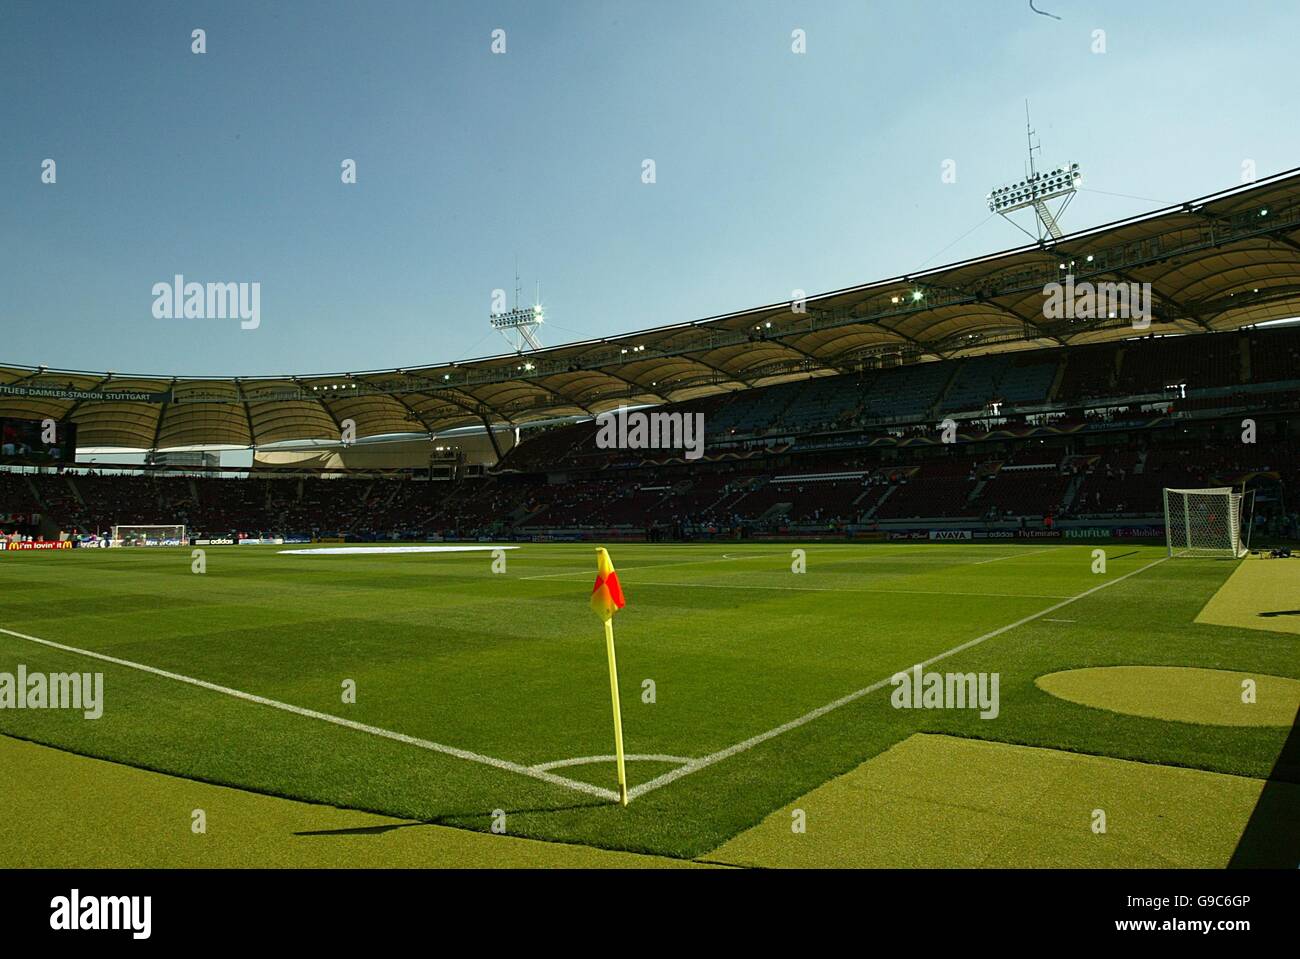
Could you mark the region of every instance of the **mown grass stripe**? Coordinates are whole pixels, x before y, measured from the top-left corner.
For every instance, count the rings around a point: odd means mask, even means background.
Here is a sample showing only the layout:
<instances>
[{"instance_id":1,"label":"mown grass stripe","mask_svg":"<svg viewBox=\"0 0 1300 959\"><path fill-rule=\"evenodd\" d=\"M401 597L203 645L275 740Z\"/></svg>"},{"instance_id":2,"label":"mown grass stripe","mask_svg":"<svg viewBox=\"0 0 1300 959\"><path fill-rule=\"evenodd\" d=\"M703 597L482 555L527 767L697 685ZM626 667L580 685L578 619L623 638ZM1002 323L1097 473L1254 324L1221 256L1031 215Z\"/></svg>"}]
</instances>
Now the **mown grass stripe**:
<instances>
[{"instance_id":1,"label":"mown grass stripe","mask_svg":"<svg viewBox=\"0 0 1300 959\"><path fill-rule=\"evenodd\" d=\"M161 677L264 706L410 745L536 779L583 793L615 801L620 797L613 791L513 762L346 719L329 714L282 702L136 662L47 640L0 627L0 633L62 651L88 657Z\"/></svg>"}]
</instances>

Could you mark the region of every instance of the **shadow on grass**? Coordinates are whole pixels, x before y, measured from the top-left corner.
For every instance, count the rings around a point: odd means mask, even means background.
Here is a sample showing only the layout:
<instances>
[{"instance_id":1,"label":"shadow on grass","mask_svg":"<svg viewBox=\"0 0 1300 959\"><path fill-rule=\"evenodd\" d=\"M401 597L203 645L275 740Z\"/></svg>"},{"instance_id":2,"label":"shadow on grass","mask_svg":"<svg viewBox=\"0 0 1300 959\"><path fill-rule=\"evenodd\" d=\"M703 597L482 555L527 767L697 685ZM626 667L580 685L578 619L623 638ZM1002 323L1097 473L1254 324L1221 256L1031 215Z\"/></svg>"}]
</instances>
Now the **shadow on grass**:
<instances>
[{"instance_id":1,"label":"shadow on grass","mask_svg":"<svg viewBox=\"0 0 1300 959\"><path fill-rule=\"evenodd\" d=\"M1283 868L1293 870L1300 866L1300 710L1298 710L1287 738L1261 793L1259 800L1228 864L1228 868Z\"/></svg>"},{"instance_id":2,"label":"shadow on grass","mask_svg":"<svg viewBox=\"0 0 1300 959\"><path fill-rule=\"evenodd\" d=\"M298 836L380 835L391 831L403 828L435 825L456 828L465 828L457 825L466 819L479 818L492 818L496 810L445 813L428 820L416 820L362 827L353 827L337 829L300 831L292 834ZM504 810L507 816L521 814L572 811L597 808L611 804L600 799L572 804L519 809Z\"/></svg>"},{"instance_id":3,"label":"shadow on grass","mask_svg":"<svg viewBox=\"0 0 1300 959\"><path fill-rule=\"evenodd\" d=\"M1300 610L1280 610L1278 611L1273 611L1261 612L1256 615L1263 617L1293 616L1300 615Z\"/></svg>"}]
</instances>

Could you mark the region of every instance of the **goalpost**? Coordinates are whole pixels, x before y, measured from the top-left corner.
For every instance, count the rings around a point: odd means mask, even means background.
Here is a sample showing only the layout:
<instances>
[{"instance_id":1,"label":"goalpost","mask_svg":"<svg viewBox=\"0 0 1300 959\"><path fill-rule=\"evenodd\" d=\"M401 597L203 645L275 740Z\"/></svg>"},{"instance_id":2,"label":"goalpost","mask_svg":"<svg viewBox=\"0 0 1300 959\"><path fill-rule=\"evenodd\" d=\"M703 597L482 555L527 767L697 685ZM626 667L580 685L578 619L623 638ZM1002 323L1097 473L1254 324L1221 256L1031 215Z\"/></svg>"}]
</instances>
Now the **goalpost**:
<instances>
[{"instance_id":1,"label":"goalpost","mask_svg":"<svg viewBox=\"0 0 1300 959\"><path fill-rule=\"evenodd\" d=\"M110 540L112 546L160 546L187 545L186 527L182 525L113 525Z\"/></svg>"},{"instance_id":2,"label":"goalpost","mask_svg":"<svg viewBox=\"0 0 1300 959\"><path fill-rule=\"evenodd\" d=\"M1225 487L1205 489L1164 489L1164 509L1168 556L1173 557L1216 557L1239 558L1247 555L1253 515L1254 492L1248 495Z\"/></svg>"}]
</instances>

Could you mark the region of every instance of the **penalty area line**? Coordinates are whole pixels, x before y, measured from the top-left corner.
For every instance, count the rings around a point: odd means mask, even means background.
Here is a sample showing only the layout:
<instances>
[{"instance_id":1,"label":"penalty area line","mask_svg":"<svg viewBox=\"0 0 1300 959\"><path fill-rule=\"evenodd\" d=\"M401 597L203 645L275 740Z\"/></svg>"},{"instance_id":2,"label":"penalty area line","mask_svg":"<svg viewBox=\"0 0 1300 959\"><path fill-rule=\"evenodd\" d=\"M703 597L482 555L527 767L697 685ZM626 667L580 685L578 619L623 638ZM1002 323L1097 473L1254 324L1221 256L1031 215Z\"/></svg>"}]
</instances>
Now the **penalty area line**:
<instances>
[{"instance_id":1,"label":"penalty area line","mask_svg":"<svg viewBox=\"0 0 1300 959\"><path fill-rule=\"evenodd\" d=\"M980 560L973 563L970 565L982 565L1005 560L1021 558L1054 549L1056 547L1044 547L1042 548L1036 548L1021 552Z\"/></svg>"},{"instance_id":2,"label":"penalty area line","mask_svg":"<svg viewBox=\"0 0 1300 959\"><path fill-rule=\"evenodd\" d=\"M313 719L509 772L525 776L607 800L618 801L619 795L614 791L557 775L544 769L539 769L342 718L326 713L282 702L136 662L39 638L1 627L0 633L22 640L143 672L300 716Z\"/></svg>"},{"instance_id":3,"label":"penalty area line","mask_svg":"<svg viewBox=\"0 0 1300 959\"><path fill-rule=\"evenodd\" d=\"M896 672L889 676L806 713L788 722L738 743L697 759L630 789L628 795L631 800L663 787L677 780L809 723L841 707L883 688L889 684ZM1128 579L1166 561L1169 557L1162 557L1142 567L1091 588L1035 613L942 652L918 664L922 669L1021 626L1044 617L1090 595Z\"/></svg>"}]
</instances>

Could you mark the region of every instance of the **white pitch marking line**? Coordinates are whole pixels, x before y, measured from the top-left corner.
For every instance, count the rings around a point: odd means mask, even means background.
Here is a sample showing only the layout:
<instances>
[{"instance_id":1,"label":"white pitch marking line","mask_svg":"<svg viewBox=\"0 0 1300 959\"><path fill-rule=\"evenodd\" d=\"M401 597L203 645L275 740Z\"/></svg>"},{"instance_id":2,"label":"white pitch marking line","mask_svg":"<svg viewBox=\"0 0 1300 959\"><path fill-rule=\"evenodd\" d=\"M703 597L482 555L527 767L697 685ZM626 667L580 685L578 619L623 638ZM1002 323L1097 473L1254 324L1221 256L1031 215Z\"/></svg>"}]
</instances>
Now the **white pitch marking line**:
<instances>
[{"instance_id":1,"label":"white pitch marking line","mask_svg":"<svg viewBox=\"0 0 1300 959\"><path fill-rule=\"evenodd\" d=\"M494 546L490 545L458 546L426 545L409 545L403 546L320 547L316 548L278 550L276 555L378 555L440 553L458 553L503 550L517 550L518 546L506 545Z\"/></svg>"},{"instance_id":2,"label":"white pitch marking line","mask_svg":"<svg viewBox=\"0 0 1300 959\"><path fill-rule=\"evenodd\" d=\"M612 801L620 799L614 791L573 780L539 769L365 724L226 687L143 664L35 637L0 627L0 633L62 651L81 655L113 664L137 670L297 715L319 720L343 727L526 776Z\"/></svg>"},{"instance_id":3,"label":"white pitch marking line","mask_svg":"<svg viewBox=\"0 0 1300 959\"><path fill-rule=\"evenodd\" d=\"M1065 623L1075 623L1078 621L1071 619L1045 619L1044 622Z\"/></svg>"},{"instance_id":4,"label":"white pitch marking line","mask_svg":"<svg viewBox=\"0 0 1300 959\"><path fill-rule=\"evenodd\" d=\"M1038 548L1027 551L978 561L971 565L981 565L1008 559L1020 558L1053 549L1055 547L1045 547L1043 548Z\"/></svg>"},{"instance_id":5,"label":"white pitch marking line","mask_svg":"<svg viewBox=\"0 0 1300 959\"><path fill-rule=\"evenodd\" d=\"M1009 559L1060 547L1034 547L1028 552L996 557L992 560L971 561L963 556L942 557L921 552L922 547L888 547L895 555L869 555L855 556L850 559L836 558L833 562L898 562L901 554L906 551L907 561L914 561L921 565L977 565L1002 559ZM724 554L722 559L694 560L617 568L619 573L632 571L690 565L709 565L775 556L785 556L785 553L765 553L752 555ZM588 576L592 575L587 569L523 576L520 580L534 580L572 576ZM942 548L947 552L962 548L943 544ZM862 544L844 544L855 546Z\"/></svg>"},{"instance_id":6,"label":"white pitch marking line","mask_svg":"<svg viewBox=\"0 0 1300 959\"><path fill-rule=\"evenodd\" d=\"M716 584L683 582L677 583L649 582L633 579L629 583L634 586L698 588L794 591L819 591L861 593L894 593L928 595L967 596L981 596L1023 599L1066 599L1066 596L1047 594L1015 594L980 592L960 592L949 590L912 590L881 588L830 587L811 587L805 586Z\"/></svg>"},{"instance_id":7,"label":"white pitch marking line","mask_svg":"<svg viewBox=\"0 0 1300 959\"><path fill-rule=\"evenodd\" d=\"M537 771L546 771L558 768L594 764L604 762L614 762L618 759L616 755L606 755L578 757L547 762L534 765L530 768ZM653 761L683 765L691 762L691 758L659 754L626 754L624 758L628 761Z\"/></svg>"},{"instance_id":8,"label":"white pitch marking line","mask_svg":"<svg viewBox=\"0 0 1300 959\"><path fill-rule=\"evenodd\" d=\"M727 560L715 558L704 560L697 560L677 562L653 564L642 566L618 567L617 571L621 573L635 570L654 569L673 566L719 564L725 561L733 562L738 560ZM592 571L584 569L557 573L523 576L519 579L532 580L580 575L587 576L595 575ZM754 557L744 557L745 559L784 554L754 554Z\"/></svg>"},{"instance_id":9,"label":"white pitch marking line","mask_svg":"<svg viewBox=\"0 0 1300 959\"><path fill-rule=\"evenodd\" d=\"M679 779L797 728L888 685L894 674L846 695L779 726L706 756L692 760L687 764L628 790L629 799L633 799L667 785ZM1166 561L1169 557L1164 557L1121 576L1098 585L1052 606L940 653L919 664L922 669L1018 627L1043 617L1092 594L1134 576Z\"/></svg>"}]
</instances>

